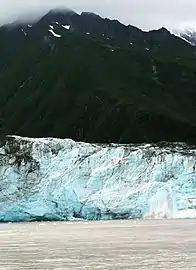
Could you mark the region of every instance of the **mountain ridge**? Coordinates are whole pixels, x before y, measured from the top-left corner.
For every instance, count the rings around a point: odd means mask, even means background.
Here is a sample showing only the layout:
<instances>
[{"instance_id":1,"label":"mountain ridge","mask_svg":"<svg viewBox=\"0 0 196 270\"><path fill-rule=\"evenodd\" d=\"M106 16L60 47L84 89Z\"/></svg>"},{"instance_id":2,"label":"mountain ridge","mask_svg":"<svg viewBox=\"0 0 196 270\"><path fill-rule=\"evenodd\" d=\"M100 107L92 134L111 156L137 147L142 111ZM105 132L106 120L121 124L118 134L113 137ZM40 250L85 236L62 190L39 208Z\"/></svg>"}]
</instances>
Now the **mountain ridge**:
<instances>
[{"instance_id":1,"label":"mountain ridge","mask_svg":"<svg viewBox=\"0 0 196 270\"><path fill-rule=\"evenodd\" d=\"M196 46L196 28L194 27L187 27L180 29L176 29L170 32L177 36L189 43L193 46Z\"/></svg>"},{"instance_id":2,"label":"mountain ridge","mask_svg":"<svg viewBox=\"0 0 196 270\"><path fill-rule=\"evenodd\" d=\"M0 133L37 137L56 137L93 142L118 142L122 143L141 142L174 141L196 141L196 116L195 112L196 102L196 79L195 48L181 39L170 34L166 28L145 32L133 26L126 26L115 20L103 19L99 16L84 12L80 15L73 12L50 12L32 25L19 25L12 28L6 26L0 27L0 82L1 86L0 95Z\"/></svg>"}]
</instances>

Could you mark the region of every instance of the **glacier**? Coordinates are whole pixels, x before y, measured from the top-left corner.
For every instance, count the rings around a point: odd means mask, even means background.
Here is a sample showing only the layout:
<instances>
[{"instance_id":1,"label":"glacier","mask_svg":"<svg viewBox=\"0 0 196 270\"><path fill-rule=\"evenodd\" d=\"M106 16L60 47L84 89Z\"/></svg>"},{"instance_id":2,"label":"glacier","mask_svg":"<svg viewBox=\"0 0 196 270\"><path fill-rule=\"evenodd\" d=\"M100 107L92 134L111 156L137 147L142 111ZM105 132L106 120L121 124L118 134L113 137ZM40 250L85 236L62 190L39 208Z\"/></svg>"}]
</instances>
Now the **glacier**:
<instances>
[{"instance_id":1,"label":"glacier","mask_svg":"<svg viewBox=\"0 0 196 270\"><path fill-rule=\"evenodd\" d=\"M76 142L70 139L40 138L24 138L17 136L7 136L0 146L0 222L14 222L48 220L74 220L81 219L94 220L152 218L196 218L196 152L195 147L181 143L137 144L124 145L112 144L95 144Z\"/></svg>"}]
</instances>

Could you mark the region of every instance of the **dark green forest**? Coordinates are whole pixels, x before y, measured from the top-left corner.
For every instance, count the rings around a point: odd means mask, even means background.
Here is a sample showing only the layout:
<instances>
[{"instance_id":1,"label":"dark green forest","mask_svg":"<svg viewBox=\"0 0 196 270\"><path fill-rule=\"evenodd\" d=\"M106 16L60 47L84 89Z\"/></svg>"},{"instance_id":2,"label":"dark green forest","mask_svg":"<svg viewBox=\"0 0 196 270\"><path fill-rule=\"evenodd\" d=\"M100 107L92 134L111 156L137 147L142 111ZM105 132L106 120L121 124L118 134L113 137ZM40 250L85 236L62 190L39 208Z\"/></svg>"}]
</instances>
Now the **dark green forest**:
<instances>
[{"instance_id":1,"label":"dark green forest","mask_svg":"<svg viewBox=\"0 0 196 270\"><path fill-rule=\"evenodd\" d=\"M196 47L192 46L187 42L173 35L165 27L155 31L145 32L133 26L126 26L115 20L103 19L97 15L90 13L83 13L79 15L71 11L61 11L53 10L31 26L24 23L12 24L0 27L0 132L2 136L9 134L34 137L49 137L70 138L77 141L96 142L117 142L121 143L175 141L196 142ZM62 37L56 37L48 30L52 30ZM70 25L70 30L65 29L62 25Z\"/></svg>"}]
</instances>

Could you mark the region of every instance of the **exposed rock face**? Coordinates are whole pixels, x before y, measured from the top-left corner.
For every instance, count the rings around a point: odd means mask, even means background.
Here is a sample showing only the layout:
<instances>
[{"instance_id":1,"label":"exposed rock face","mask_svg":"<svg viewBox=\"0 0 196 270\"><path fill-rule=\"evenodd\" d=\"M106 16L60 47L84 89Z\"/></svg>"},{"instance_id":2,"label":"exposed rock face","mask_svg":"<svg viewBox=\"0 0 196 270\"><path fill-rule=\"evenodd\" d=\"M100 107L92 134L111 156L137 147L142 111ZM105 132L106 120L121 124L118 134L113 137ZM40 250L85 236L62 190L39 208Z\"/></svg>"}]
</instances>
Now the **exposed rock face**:
<instances>
[{"instance_id":1,"label":"exposed rock face","mask_svg":"<svg viewBox=\"0 0 196 270\"><path fill-rule=\"evenodd\" d=\"M76 218L91 219L106 219L154 217L173 217L195 215L194 209L196 205L194 198L196 194L196 150L183 144L137 145L118 145L114 144L104 145L81 143L77 143L71 140L49 139L33 139L17 137L7 137L3 145L0 149L0 221L60 220L64 220Z\"/></svg>"}]
</instances>

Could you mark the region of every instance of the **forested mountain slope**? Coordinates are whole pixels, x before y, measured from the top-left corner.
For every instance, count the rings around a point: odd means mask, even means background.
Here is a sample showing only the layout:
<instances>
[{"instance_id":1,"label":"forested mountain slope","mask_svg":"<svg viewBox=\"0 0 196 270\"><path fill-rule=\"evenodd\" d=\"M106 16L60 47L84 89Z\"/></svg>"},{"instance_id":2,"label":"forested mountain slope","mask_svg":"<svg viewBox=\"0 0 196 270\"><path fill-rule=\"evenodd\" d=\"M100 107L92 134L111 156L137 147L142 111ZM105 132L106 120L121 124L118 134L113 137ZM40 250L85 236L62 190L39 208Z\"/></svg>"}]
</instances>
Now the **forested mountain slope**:
<instances>
[{"instance_id":1,"label":"forested mountain slope","mask_svg":"<svg viewBox=\"0 0 196 270\"><path fill-rule=\"evenodd\" d=\"M93 142L117 142L121 143L140 142L181 141L196 142L196 49L187 42L171 34L164 28L155 31L145 32L133 26L126 26L115 20L103 19L96 14L88 13L78 14L72 11L52 10L36 23L29 25L23 23L19 24L0 26L0 135L9 134L37 137L56 137Z\"/></svg>"}]
</instances>

